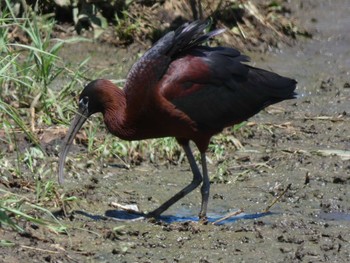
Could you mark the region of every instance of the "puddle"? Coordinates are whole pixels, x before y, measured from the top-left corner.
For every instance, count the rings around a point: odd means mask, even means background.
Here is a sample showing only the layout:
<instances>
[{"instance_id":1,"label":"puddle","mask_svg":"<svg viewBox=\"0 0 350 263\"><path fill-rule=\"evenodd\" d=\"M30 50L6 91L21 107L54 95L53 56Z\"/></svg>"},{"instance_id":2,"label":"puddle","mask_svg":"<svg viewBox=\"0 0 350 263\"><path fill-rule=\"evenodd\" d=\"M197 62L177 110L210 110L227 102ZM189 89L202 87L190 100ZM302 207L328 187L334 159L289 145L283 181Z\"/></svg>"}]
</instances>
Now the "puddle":
<instances>
[{"instance_id":1,"label":"puddle","mask_svg":"<svg viewBox=\"0 0 350 263\"><path fill-rule=\"evenodd\" d=\"M248 219L256 219L270 215L274 214L270 212L266 213L258 213L250 214L242 213L238 215L234 216L233 216L218 223L215 225L222 225L235 223L237 220ZM165 215L160 217L160 221L161 220L167 223L192 221L197 222L198 222L198 216L192 216L172 215ZM223 218L226 215L212 214L208 213L208 222L211 223L215 222Z\"/></svg>"},{"instance_id":2,"label":"puddle","mask_svg":"<svg viewBox=\"0 0 350 263\"><path fill-rule=\"evenodd\" d=\"M100 220L111 219L119 221L135 221L142 220L145 218L139 215L130 213L123 210L107 210L104 215L97 215L82 211L74 211L74 215L75 214L81 215L89 218L93 220ZM218 225L222 225L235 223L238 220L250 220L268 216L275 214L271 212L265 212L263 213L241 213L237 215L228 218L215 224ZM165 222L165 223L186 222L190 221L195 222L199 222L198 216L194 215L174 214L176 215L164 215L160 216L159 220ZM220 214L208 213L208 222L213 223L221 219L227 215L225 214Z\"/></svg>"},{"instance_id":3,"label":"puddle","mask_svg":"<svg viewBox=\"0 0 350 263\"><path fill-rule=\"evenodd\" d=\"M337 221L350 221L350 213L340 212L331 212L327 213L323 212L320 212L317 216L317 218L324 220Z\"/></svg>"}]
</instances>

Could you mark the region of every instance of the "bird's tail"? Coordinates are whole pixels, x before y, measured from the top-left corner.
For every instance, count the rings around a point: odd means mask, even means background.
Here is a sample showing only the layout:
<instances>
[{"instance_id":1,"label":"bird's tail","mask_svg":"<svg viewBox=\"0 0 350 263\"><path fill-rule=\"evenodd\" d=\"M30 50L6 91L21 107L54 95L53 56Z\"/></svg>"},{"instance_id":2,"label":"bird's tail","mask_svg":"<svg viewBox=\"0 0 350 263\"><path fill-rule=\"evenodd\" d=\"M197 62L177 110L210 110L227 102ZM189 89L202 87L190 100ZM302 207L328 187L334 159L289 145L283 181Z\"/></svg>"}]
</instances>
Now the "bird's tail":
<instances>
[{"instance_id":1,"label":"bird's tail","mask_svg":"<svg viewBox=\"0 0 350 263\"><path fill-rule=\"evenodd\" d=\"M255 92L256 94L263 93L259 96L268 98L264 107L281 101L286 100L293 99L297 97L295 90L297 86L297 81L293 79L286 77L281 76L275 73L261 69L248 66L250 69L249 73L251 76L247 78L253 82L250 86L255 87L260 87Z\"/></svg>"}]
</instances>

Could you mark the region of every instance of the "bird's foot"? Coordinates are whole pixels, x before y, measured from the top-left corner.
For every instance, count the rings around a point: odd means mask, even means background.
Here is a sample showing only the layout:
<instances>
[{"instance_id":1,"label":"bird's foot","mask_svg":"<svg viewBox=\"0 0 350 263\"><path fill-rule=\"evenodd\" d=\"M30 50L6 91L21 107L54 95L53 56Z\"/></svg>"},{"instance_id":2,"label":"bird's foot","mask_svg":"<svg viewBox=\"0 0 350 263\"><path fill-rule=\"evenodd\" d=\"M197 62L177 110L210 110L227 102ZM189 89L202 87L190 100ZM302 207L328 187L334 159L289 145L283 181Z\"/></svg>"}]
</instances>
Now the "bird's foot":
<instances>
[{"instance_id":1,"label":"bird's foot","mask_svg":"<svg viewBox=\"0 0 350 263\"><path fill-rule=\"evenodd\" d=\"M156 211L151 211L153 212L149 212L145 214L144 215L145 218L148 218L153 219L151 218L155 219L158 219L160 215L161 214L154 212Z\"/></svg>"},{"instance_id":2,"label":"bird's foot","mask_svg":"<svg viewBox=\"0 0 350 263\"><path fill-rule=\"evenodd\" d=\"M200 216L199 219L199 223L203 225L207 225L208 223L208 219L206 215L204 216Z\"/></svg>"}]
</instances>

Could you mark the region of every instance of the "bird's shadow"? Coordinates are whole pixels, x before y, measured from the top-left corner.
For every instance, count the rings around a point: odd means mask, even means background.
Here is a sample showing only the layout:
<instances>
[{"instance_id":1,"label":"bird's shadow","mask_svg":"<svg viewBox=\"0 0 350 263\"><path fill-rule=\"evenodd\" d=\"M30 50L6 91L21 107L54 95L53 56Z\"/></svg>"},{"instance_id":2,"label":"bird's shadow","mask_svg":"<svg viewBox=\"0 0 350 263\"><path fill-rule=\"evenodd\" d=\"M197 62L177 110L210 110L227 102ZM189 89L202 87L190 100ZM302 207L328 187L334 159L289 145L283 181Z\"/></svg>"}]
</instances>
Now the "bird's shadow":
<instances>
[{"instance_id":1,"label":"bird's shadow","mask_svg":"<svg viewBox=\"0 0 350 263\"><path fill-rule=\"evenodd\" d=\"M119 221L123 221L128 222L142 220L146 218L141 215L135 214L122 210L107 210L104 215L96 215L90 214L84 211L74 211L75 214L79 214L87 217L94 220L104 220L111 219ZM249 214L245 213L241 213L216 223L216 225L221 225L233 223L238 220L251 219L256 219L270 215L275 214L272 212L261 212L259 213L253 213ZM190 221L194 222L198 222L199 220L198 216L192 215L183 215L177 214L179 215L161 215L157 220L167 223L182 222L186 222ZM208 214L208 222L213 223L221 219L225 215L215 214Z\"/></svg>"}]
</instances>

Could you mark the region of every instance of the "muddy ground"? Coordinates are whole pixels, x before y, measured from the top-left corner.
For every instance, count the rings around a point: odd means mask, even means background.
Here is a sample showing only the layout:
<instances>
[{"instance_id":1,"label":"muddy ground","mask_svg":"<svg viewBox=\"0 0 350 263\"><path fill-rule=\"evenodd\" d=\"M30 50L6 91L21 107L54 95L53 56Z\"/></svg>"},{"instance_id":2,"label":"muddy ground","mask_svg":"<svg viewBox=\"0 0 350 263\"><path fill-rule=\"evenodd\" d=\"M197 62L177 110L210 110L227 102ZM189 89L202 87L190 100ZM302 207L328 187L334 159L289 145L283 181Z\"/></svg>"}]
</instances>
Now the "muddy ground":
<instances>
[{"instance_id":1,"label":"muddy ground","mask_svg":"<svg viewBox=\"0 0 350 263\"><path fill-rule=\"evenodd\" d=\"M166 211L164 221L156 222L151 220L131 221L118 221L124 216L108 204L113 201L123 204L136 204L143 210L148 211L156 207L191 180L188 164L160 166L144 163L129 170L102 165L92 177L90 172L76 180L67 176L64 191L71 192L80 198L73 206L74 213L61 221L70 227L68 235L57 235L44 229L33 238L2 230L2 239L18 241L15 247L1 247L0 259L4 262L297 262L350 262L350 198L349 194L350 170L349 152L350 148L350 51L349 18L350 6L347 0L328 0L310 1L300 0L289 3L295 19L314 35L312 39L301 39L293 46L284 45L279 49L273 49L265 54L251 53L253 64L297 79L299 98L272 106L250 120L249 132L237 132L236 137L245 145L243 150L225 153L225 163L229 174L225 183L212 184L208 215L211 221L240 208L245 212L218 225L201 225L195 220L200 204L200 194L197 190ZM89 43L85 50L110 58L104 62L113 65L114 47L98 48ZM268 214L261 213L290 183L291 187L278 203L273 206ZM214 178L220 164L214 161L209 166L210 176ZM104 68L101 61L93 66Z\"/></svg>"}]
</instances>

